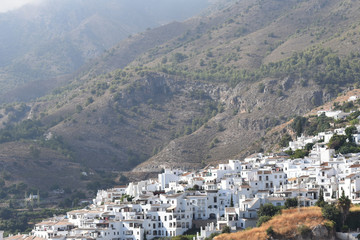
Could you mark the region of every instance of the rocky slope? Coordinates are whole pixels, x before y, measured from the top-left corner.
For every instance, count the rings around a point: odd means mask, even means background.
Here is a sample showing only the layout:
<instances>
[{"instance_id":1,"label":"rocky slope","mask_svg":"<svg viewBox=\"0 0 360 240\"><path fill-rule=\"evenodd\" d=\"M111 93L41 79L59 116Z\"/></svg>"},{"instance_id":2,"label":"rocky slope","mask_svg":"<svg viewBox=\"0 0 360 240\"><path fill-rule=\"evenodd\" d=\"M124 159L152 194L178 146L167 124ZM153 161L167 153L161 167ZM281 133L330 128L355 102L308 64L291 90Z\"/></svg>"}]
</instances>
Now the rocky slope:
<instances>
[{"instance_id":1,"label":"rocky slope","mask_svg":"<svg viewBox=\"0 0 360 240\"><path fill-rule=\"evenodd\" d=\"M321 102L328 100L329 96L318 87L311 85L307 87L302 87L299 80L285 78L287 79L264 79L263 82L268 92L271 89L278 89L290 82L291 88L286 89L284 95L268 94L265 92L259 92L258 88L258 84L239 84L235 88L221 87L210 90L215 92L214 99L224 104L224 112L219 113L204 126L188 136L173 140L158 154L136 168L138 170L154 170L159 171L163 166L172 167L181 167L191 168L204 166L210 162L229 159L235 156L244 157L252 152L245 152L240 156L237 154L252 145L265 135L266 131L288 119L295 115L301 115L305 113L313 107L312 99L317 99ZM264 151L264 149L257 148L258 151ZM217 143L213 145L215 137ZM223 125L223 129L218 128Z\"/></svg>"},{"instance_id":2,"label":"rocky slope","mask_svg":"<svg viewBox=\"0 0 360 240\"><path fill-rule=\"evenodd\" d=\"M313 108L329 101L339 93L359 83L359 61L357 36L360 30L358 10L360 3L353 1L318 0L314 1L283 0L256 1L230 1L218 10L211 10L207 15L194 18L181 23L172 23L128 38L90 64L82 67L77 76L66 85L56 89L50 94L21 108L17 103L10 110L8 105L0 110L2 117L0 121L5 128L0 131L1 151L6 155L6 144L18 144L20 155L25 153L20 146L32 144L44 153L48 149L78 166L78 176L83 171L115 177L111 174L129 170L157 172L166 167L196 168L235 157L240 158L255 151L266 151L268 145L264 141L272 143L282 136L283 131L269 131L297 115L303 115ZM25 119L39 120L40 132L30 137L24 134L18 137L11 126ZM96 179L89 178L78 183L83 186ZM29 157L28 161L34 162L37 158ZM55 181L55 175L50 177Z\"/></svg>"}]
</instances>

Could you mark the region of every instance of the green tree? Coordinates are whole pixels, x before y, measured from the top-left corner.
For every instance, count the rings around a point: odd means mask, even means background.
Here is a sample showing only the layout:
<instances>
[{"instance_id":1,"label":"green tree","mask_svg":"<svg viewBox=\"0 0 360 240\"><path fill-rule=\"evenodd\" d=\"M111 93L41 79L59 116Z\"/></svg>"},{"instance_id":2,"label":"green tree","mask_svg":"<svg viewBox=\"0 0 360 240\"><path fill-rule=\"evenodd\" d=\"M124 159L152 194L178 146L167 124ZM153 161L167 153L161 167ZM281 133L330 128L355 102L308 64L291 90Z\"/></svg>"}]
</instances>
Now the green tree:
<instances>
[{"instance_id":1,"label":"green tree","mask_svg":"<svg viewBox=\"0 0 360 240\"><path fill-rule=\"evenodd\" d=\"M356 133L357 132L357 128L354 126L349 126L351 127L347 127L345 130L345 132L349 142L353 142L353 139L352 134Z\"/></svg>"},{"instance_id":2,"label":"green tree","mask_svg":"<svg viewBox=\"0 0 360 240\"><path fill-rule=\"evenodd\" d=\"M172 58L173 58L173 61L177 63L180 63L184 61L188 56L182 53L175 53Z\"/></svg>"},{"instance_id":3,"label":"green tree","mask_svg":"<svg viewBox=\"0 0 360 240\"><path fill-rule=\"evenodd\" d=\"M233 195L231 195L230 203L230 207L234 207Z\"/></svg>"},{"instance_id":4,"label":"green tree","mask_svg":"<svg viewBox=\"0 0 360 240\"><path fill-rule=\"evenodd\" d=\"M273 205L274 204L268 203L263 205L259 208L259 209L257 213L258 215L258 217L266 216L270 216L271 217L275 215L280 212L280 208Z\"/></svg>"},{"instance_id":5,"label":"green tree","mask_svg":"<svg viewBox=\"0 0 360 240\"><path fill-rule=\"evenodd\" d=\"M301 136L301 135L304 131L305 126L307 123L307 118L299 116L297 116L293 121L293 123L291 125L294 130L295 131L297 136Z\"/></svg>"},{"instance_id":6,"label":"green tree","mask_svg":"<svg viewBox=\"0 0 360 240\"><path fill-rule=\"evenodd\" d=\"M285 201L285 205L284 203L286 209L290 208L293 208L298 206L298 200L295 196L294 198L287 198Z\"/></svg>"},{"instance_id":7,"label":"green tree","mask_svg":"<svg viewBox=\"0 0 360 240\"><path fill-rule=\"evenodd\" d=\"M220 132L225 131L225 128L224 127L220 122L217 126L217 130Z\"/></svg>"},{"instance_id":8,"label":"green tree","mask_svg":"<svg viewBox=\"0 0 360 240\"><path fill-rule=\"evenodd\" d=\"M330 138L328 145L329 148L334 149L337 151L338 150L343 146L346 142L347 137L343 135L339 135L335 134Z\"/></svg>"},{"instance_id":9,"label":"green tree","mask_svg":"<svg viewBox=\"0 0 360 240\"><path fill-rule=\"evenodd\" d=\"M327 204L326 203L324 199L324 193L322 188L321 187L319 194L319 198L315 204L315 205L319 207L323 207Z\"/></svg>"},{"instance_id":10,"label":"green tree","mask_svg":"<svg viewBox=\"0 0 360 240\"><path fill-rule=\"evenodd\" d=\"M287 133L284 135L283 135L279 143L280 146L283 147L287 147L289 146L289 142L292 141L292 140L291 136Z\"/></svg>"},{"instance_id":11,"label":"green tree","mask_svg":"<svg viewBox=\"0 0 360 240\"><path fill-rule=\"evenodd\" d=\"M336 225L336 228L339 230L341 226L341 214L338 208L336 208L336 206L330 204L326 204L321 208L323 217L326 219L333 221Z\"/></svg>"},{"instance_id":12,"label":"green tree","mask_svg":"<svg viewBox=\"0 0 360 240\"><path fill-rule=\"evenodd\" d=\"M270 216L261 216L258 220L256 226L257 227L259 227L264 223L268 221L273 217Z\"/></svg>"},{"instance_id":13,"label":"green tree","mask_svg":"<svg viewBox=\"0 0 360 240\"><path fill-rule=\"evenodd\" d=\"M308 156L309 152L305 150L300 149L296 149L291 156L291 158L295 159L298 158L305 158L303 157Z\"/></svg>"},{"instance_id":14,"label":"green tree","mask_svg":"<svg viewBox=\"0 0 360 240\"><path fill-rule=\"evenodd\" d=\"M312 149L314 145L314 143L307 143L304 148L306 151L310 152Z\"/></svg>"}]
</instances>

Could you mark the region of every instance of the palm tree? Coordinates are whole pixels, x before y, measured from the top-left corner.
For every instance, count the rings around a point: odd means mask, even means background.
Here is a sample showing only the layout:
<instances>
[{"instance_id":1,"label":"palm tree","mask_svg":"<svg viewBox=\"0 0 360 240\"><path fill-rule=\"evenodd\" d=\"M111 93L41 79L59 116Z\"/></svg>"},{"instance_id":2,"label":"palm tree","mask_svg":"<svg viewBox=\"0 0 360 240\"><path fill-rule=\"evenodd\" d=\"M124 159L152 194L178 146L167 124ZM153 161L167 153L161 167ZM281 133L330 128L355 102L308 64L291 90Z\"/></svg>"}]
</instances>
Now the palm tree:
<instances>
[{"instance_id":1,"label":"palm tree","mask_svg":"<svg viewBox=\"0 0 360 240\"><path fill-rule=\"evenodd\" d=\"M340 198L338 199L337 206L341 213L342 225L344 225L346 219L349 213L350 208L351 204L351 200L350 200L347 195L346 197L344 191L342 191L342 194Z\"/></svg>"}]
</instances>

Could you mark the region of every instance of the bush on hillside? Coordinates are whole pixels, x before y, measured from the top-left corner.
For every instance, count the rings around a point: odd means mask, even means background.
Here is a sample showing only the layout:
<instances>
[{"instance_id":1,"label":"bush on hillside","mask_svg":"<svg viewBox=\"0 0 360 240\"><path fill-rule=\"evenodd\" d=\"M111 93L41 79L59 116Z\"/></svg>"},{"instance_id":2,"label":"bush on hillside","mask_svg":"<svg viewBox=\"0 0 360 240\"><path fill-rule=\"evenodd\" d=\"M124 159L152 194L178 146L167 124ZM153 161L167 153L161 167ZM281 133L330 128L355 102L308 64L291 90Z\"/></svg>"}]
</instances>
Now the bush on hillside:
<instances>
[{"instance_id":1,"label":"bush on hillside","mask_svg":"<svg viewBox=\"0 0 360 240\"><path fill-rule=\"evenodd\" d=\"M256 226L257 227L259 227L264 223L268 221L273 217L270 216L261 216L258 220Z\"/></svg>"},{"instance_id":2,"label":"bush on hillside","mask_svg":"<svg viewBox=\"0 0 360 240\"><path fill-rule=\"evenodd\" d=\"M295 196L294 198L288 198L285 200L285 204L284 204L286 209L291 208L297 207L298 205L298 200Z\"/></svg>"},{"instance_id":3,"label":"bush on hillside","mask_svg":"<svg viewBox=\"0 0 360 240\"><path fill-rule=\"evenodd\" d=\"M303 224L301 225L297 228L298 233L305 239L309 239L311 236L311 229L307 226Z\"/></svg>"},{"instance_id":4,"label":"bush on hillside","mask_svg":"<svg viewBox=\"0 0 360 240\"><path fill-rule=\"evenodd\" d=\"M265 216L269 216L271 217L279 213L281 209L282 208L272 205L274 204L268 203L263 205L259 208L259 209L257 213L259 217Z\"/></svg>"}]
</instances>

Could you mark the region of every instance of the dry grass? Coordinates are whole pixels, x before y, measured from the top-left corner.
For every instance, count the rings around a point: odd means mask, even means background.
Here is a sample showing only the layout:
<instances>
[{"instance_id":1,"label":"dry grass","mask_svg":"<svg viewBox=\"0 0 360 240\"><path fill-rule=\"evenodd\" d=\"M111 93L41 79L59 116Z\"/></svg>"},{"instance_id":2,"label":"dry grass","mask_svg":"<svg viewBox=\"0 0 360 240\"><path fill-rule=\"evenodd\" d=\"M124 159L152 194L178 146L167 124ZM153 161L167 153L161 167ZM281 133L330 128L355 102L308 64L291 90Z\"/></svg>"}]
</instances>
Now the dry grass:
<instances>
[{"instance_id":1,"label":"dry grass","mask_svg":"<svg viewBox=\"0 0 360 240\"><path fill-rule=\"evenodd\" d=\"M360 205L354 205L350 208L350 212L359 212L360 210Z\"/></svg>"},{"instance_id":2,"label":"dry grass","mask_svg":"<svg viewBox=\"0 0 360 240\"><path fill-rule=\"evenodd\" d=\"M267 229L271 226L276 233L288 238L294 237L297 233L297 227L301 225L305 225L311 228L317 225L322 224L326 221L324 219L322 216L321 209L317 207L311 207L307 208L302 208L300 212L296 209L283 210L281 215L275 217L268 222L264 223L261 227L239 232L228 234L222 234L215 238L217 240L228 240L232 239L234 240L238 239L245 240L258 240L267 239L266 229Z\"/></svg>"}]
</instances>

